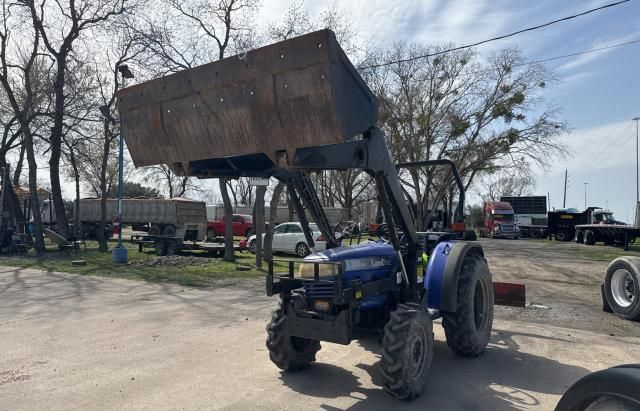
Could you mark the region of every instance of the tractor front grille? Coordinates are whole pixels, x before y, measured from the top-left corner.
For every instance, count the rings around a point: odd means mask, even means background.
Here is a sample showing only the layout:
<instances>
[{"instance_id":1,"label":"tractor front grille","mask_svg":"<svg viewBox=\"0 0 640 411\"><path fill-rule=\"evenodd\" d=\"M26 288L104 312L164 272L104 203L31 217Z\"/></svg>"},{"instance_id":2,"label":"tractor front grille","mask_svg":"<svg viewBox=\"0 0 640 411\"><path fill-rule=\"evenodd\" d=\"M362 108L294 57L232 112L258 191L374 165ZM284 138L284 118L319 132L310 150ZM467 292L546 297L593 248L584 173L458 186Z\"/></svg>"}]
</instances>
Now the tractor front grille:
<instances>
[{"instance_id":1,"label":"tractor front grille","mask_svg":"<svg viewBox=\"0 0 640 411\"><path fill-rule=\"evenodd\" d=\"M329 281L305 281L303 285L304 291L307 298L315 298L332 299L334 295L334 283Z\"/></svg>"}]
</instances>

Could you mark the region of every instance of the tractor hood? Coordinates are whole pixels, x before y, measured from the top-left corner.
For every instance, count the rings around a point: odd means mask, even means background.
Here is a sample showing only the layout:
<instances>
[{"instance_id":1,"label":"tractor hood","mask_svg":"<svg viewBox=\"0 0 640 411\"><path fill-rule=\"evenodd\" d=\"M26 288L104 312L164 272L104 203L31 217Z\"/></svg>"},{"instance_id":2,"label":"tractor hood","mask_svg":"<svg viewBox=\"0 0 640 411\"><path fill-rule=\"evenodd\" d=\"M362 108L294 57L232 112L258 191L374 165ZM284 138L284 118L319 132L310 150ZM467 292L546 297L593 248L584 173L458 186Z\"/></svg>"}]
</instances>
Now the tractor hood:
<instances>
[{"instance_id":1,"label":"tractor hood","mask_svg":"<svg viewBox=\"0 0 640 411\"><path fill-rule=\"evenodd\" d=\"M395 257L396 254L392 245L380 242L369 242L351 246L342 246L315 253L310 255L305 258L306 261L341 261L369 257Z\"/></svg>"}]
</instances>

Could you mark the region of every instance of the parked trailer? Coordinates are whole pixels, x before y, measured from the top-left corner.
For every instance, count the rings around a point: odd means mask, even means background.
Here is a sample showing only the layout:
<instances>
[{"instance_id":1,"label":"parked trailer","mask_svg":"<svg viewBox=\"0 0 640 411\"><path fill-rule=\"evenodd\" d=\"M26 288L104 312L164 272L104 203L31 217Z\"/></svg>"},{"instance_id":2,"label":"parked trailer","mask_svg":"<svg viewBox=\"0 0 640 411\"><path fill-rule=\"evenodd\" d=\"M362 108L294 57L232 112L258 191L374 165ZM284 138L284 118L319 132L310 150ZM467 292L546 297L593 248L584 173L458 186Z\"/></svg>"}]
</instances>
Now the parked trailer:
<instances>
[{"instance_id":1,"label":"parked trailer","mask_svg":"<svg viewBox=\"0 0 640 411\"><path fill-rule=\"evenodd\" d=\"M636 238L640 237L640 229L632 225L608 224L584 224L575 226L576 232L575 237L576 243L583 243L587 245L593 245L598 242L602 242L607 245L620 245L627 251L629 243L635 242Z\"/></svg>"},{"instance_id":2,"label":"parked trailer","mask_svg":"<svg viewBox=\"0 0 640 411\"><path fill-rule=\"evenodd\" d=\"M185 241L183 238L158 235L132 235L130 241L138 246L138 251L141 252L148 248L153 248L158 256L176 255L179 251L203 251L210 255L223 256L225 251L225 244L223 239L211 242L197 241ZM234 243L234 251L242 251L247 249L246 239L238 243Z\"/></svg>"},{"instance_id":3,"label":"parked trailer","mask_svg":"<svg viewBox=\"0 0 640 411\"><path fill-rule=\"evenodd\" d=\"M189 241L201 241L205 239L207 225L206 214L206 206L204 202L180 198L171 199L122 199L122 219L121 224L130 226L138 231L148 231L150 235L161 235L182 238ZM79 206L79 215L83 230L83 237L94 237L101 220L101 199L81 199ZM43 223L50 226L55 224L55 210L49 208L50 200L44 200L41 209L41 215ZM111 228L111 219L118 214L118 199L107 199L106 208L106 227Z\"/></svg>"},{"instance_id":4,"label":"parked trailer","mask_svg":"<svg viewBox=\"0 0 640 411\"><path fill-rule=\"evenodd\" d=\"M502 196L499 201L510 203L513 209L519 233L520 238L543 238L547 237L547 196Z\"/></svg>"}]
</instances>

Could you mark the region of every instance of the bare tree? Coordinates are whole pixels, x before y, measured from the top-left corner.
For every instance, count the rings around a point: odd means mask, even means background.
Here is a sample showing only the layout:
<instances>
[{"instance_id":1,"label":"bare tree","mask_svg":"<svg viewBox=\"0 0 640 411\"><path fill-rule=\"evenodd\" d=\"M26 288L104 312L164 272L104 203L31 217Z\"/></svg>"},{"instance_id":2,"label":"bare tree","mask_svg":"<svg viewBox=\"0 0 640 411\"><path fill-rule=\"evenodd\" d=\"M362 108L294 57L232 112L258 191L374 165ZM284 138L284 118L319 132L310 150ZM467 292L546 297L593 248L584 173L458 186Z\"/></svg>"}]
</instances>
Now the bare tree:
<instances>
[{"instance_id":1,"label":"bare tree","mask_svg":"<svg viewBox=\"0 0 640 411\"><path fill-rule=\"evenodd\" d=\"M495 176L488 176L483 182L480 188L480 194L484 201L499 201L501 197L510 196L517 196L530 195L535 187L535 179L530 173L512 174L506 174L502 173Z\"/></svg>"},{"instance_id":2,"label":"bare tree","mask_svg":"<svg viewBox=\"0 0 640 411\"><path fill-rule=\"evenodd\" d=\"M54 84L55 100L53 112L53 122L49 139L50 149L49 169L53 203L55 208L57 228L64 237L68 237L68 223L61 191L60 176L60 164L65 113L67 70L69 59L76 41L84 31L106 22L110 19L125 12L126 0L70 0L65 4L60 1L56 1L52 4L44 0L37 2L33 0L17 0L29 10L33 25L38 32L47 51L55 61L55 73Z\"/></svg>"},{"instance_id":3,"label":"bare tree","mask_svg":"<svg viewBox=\"0 0 640 411\"><path fill-rule=\"evenodd\" d=\"M12 30L9 22L13 22L14 28L23 25L23 21L12 14L11 7L8 2L3 0L2 5L2 25L0 31L0 82L23 138L29 169L30 204L34 220L35 251L39 255L45 251L39 201L37 193L38 186L37 181L37 167L34 148L34 142L31 125L34 119L38 97L35 91L38 87L38 78L33 78L33 70L37 62L40 37L35 29L30 46L18 62L10 61L9 52ZM29 42L21 42L20 46L24 47Z\"/></svg>"},{"instance_id":4,"label":"bare tree","mask_svg":"<svg viewBox=\"0 0 640 411\"><path fill-rule=\"evenodd\" d=\"M532 163L543 164L566 151L557 138L566 130L566 125L555 118L555 110L546 106L543 91L554 78L542 65L525 65L518 50L510 48L491 54L485 61L472 50L461 50L442 54L432 58L414 59L413 56L441 52L449 46L427 47L397 43L390 49L368 59L370 67L363 69L363 73L379 98L381 108L380 122L387 135L392 156L398 162L448 158L456 163L464 181L465 191L480 176L500 170L526 170ZM407 192L416 204L416 218L419 229L429 222L427 212L445 201L451 206L453 195L451 173L428 168L408 170L400 173Z\"/></svg>"}]
</instances>

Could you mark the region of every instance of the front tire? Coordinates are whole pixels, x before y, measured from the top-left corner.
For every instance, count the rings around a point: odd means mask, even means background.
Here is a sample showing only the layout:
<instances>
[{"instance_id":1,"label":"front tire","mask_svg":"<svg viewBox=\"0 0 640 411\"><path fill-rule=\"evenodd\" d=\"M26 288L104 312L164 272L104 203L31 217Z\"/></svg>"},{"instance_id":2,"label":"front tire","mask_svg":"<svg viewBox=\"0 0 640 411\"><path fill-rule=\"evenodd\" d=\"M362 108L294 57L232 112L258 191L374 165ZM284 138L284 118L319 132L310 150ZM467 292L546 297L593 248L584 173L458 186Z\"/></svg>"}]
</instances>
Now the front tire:
<instances>
[{"instance_id":1,"label":"front tire","mask_svg":"<svg viewBox=\"0 0 640 411\"><path fill-rule=\"evenodd\" d=\"M267 331L268 335L266 343L271 361L279 368L285 371L298 371L308 367L311 362L315 361L315 355L321 348L320 341L291 336L284 334L285 317L282 303L280 300L277 306L272 312L272 318L270 322L267 326Z\"/></svg>"},{"instance_id":2,"label":"front tire","mask_svg":"<svg viewBox=\"0 0 640 411\"><path fill-rule=\"evenodd\" d=\"M465 256L458 281L457 300L457 307L456 312L443 312L443 325L448 346L458 355L468 357L476 357L483 353L489 341L492 327L494 307L494 299L492 277L485 259L480 255L473 254Z\"/></svg>"},{"instance_id":3,"label":"front tire","mask_svg":"<svg viewBox=\"0 0 640 411\"><path fill-rule=\"evenodd\" d=\"M434 338L431 317L423 307L417 304L400 304L395 311L391 312L389 320L384 328L384 336L381 344L382 352L379 368L382 375L385 390L398 399L413 399L419 396L423 390L427 380L428 374L433 358L433 352Z\"/></svg>"},{"instance_id":4,"label":"front tire","mask_svg":"<svg viewBox=\"0 0 640 411\"><path fill-rule=\"evenodd\" d=\"M569 236L567 232L565 231L558 231L555 235L555 239L558 241L563 241L561 242L568 241Z\"/></svg>"},{"instance_id":5,"label":"front tire","mask_svg":"<svg viewBox=\"0 0 640 411\"><path fill-rule=\"evenodd\" d=\"M301 242L296 245L295 252L297 256L303 258L309 255L310 254L310 250L307 244L302 242Z\"/></svg>"},{"instance_id":6,"label":"front tire","mask_svg":"<svg viewBox=\"0 0 640 411\"><path fill-rule=\"evenodd\" d=\"M630 320L640 320L640 257L618 257L608 266L605 277L605 283L604 287L606 299L610 307L616 314L625 319Z\"/></svg>"}]
</instances>

